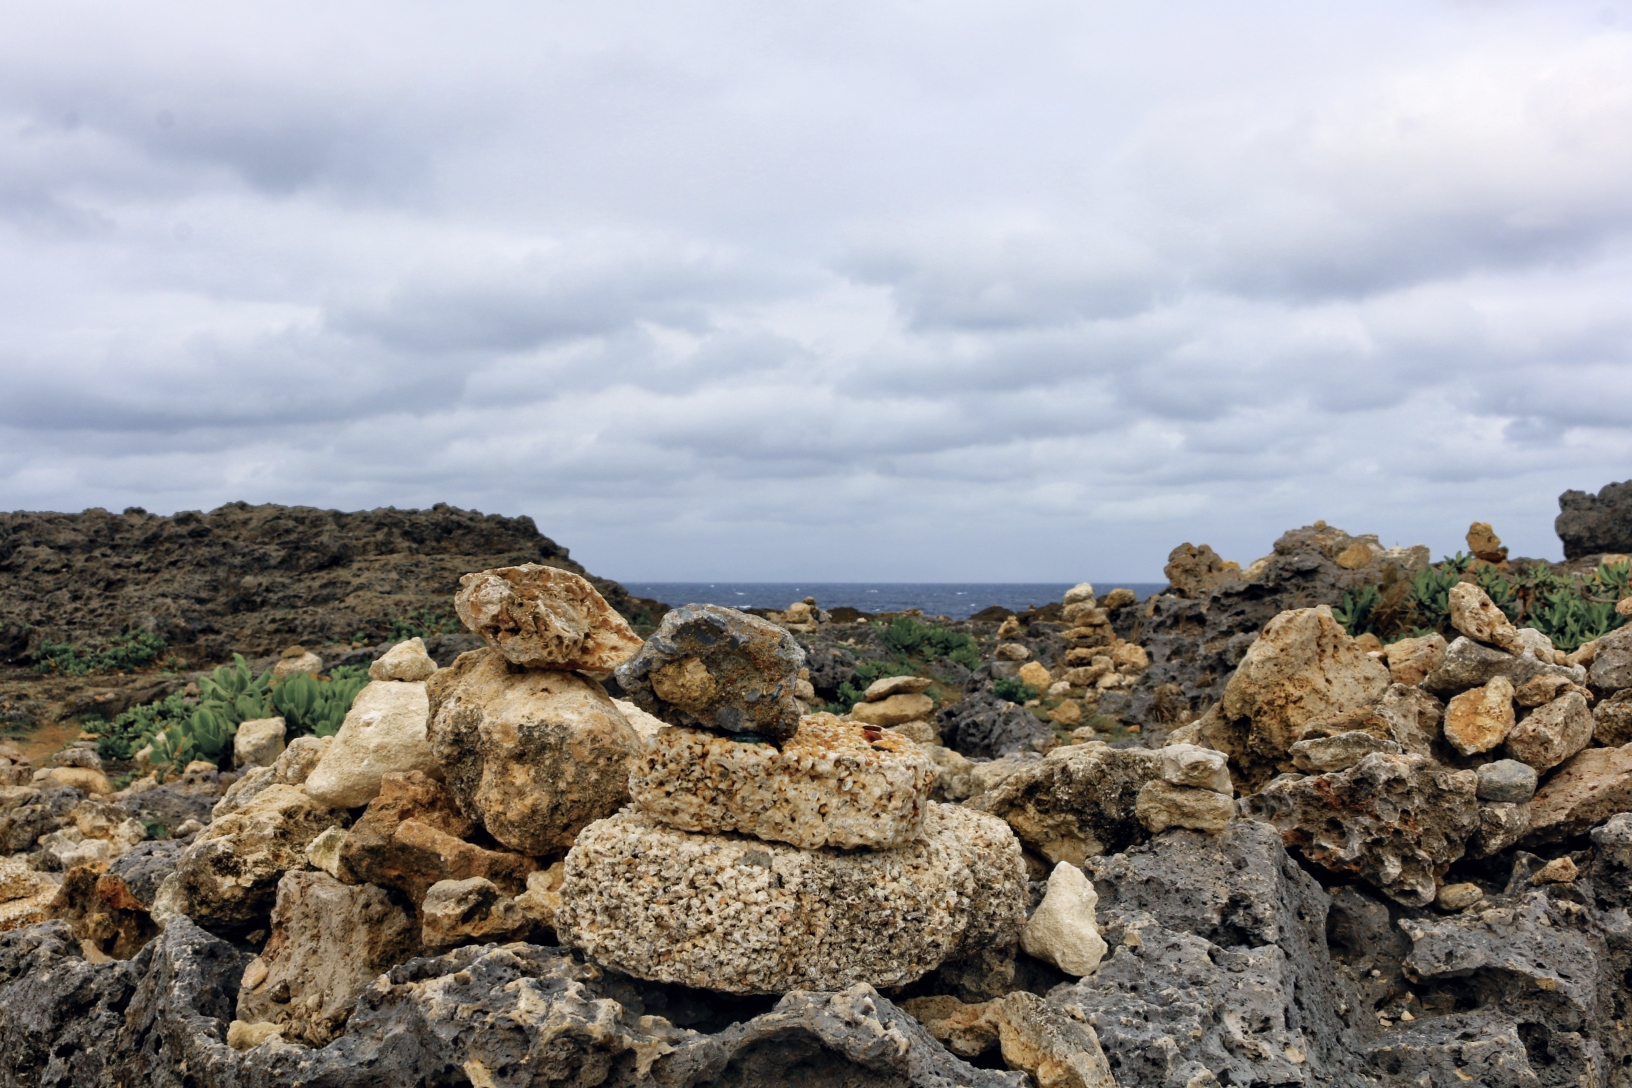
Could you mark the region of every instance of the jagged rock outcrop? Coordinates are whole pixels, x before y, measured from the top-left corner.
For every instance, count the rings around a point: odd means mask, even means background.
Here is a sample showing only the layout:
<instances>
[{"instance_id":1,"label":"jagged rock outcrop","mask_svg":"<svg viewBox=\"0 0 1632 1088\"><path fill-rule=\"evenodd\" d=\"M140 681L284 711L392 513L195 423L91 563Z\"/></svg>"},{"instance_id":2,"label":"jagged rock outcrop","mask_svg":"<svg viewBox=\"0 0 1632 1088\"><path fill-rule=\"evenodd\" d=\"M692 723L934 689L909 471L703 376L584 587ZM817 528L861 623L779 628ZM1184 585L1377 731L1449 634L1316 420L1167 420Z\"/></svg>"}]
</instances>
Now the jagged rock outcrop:
<instances>
[{"instance_id":1,"label":"jagged rock outcrop","mask_svg":"<svg viewBox=\"0 0 1632 1088\"><path fill-rule=\"evenodd\" d=\"M1554 528L1562 543L1566 561L1604 553L1632 553L1632 481L1607 484L1596 494L1570 489L1559 496L1560 513L1555 520Z\"/></svg>"}]
</instances>

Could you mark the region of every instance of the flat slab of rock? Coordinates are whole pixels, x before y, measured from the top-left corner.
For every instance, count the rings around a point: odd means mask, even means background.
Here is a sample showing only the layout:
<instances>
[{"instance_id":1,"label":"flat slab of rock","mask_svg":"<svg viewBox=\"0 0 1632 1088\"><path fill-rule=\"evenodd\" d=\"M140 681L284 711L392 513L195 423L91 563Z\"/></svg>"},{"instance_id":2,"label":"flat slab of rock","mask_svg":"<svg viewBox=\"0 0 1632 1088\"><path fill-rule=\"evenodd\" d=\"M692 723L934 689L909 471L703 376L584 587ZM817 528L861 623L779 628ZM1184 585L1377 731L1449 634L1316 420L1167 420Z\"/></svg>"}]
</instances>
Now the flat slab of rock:
<instances>
[{"instance_id":1,"label":"flat slab of rock","mask_svg":"<svg viewBox=\"0 0 1632 1088\"><path fill-rule=\"evenodd\" d=\"M1278 779L1247 799L1250 814L1279 828L1286 848L1299 850L1305 858L1332 871L1355 873L1404 905L1422 907L1434 902L1439 877L1463 854L1466 841L1479 827L1476 772L1453 771L1417 755L1371 754L1349 770L1296 779Z\"/></svg>"},{"instance_id":2,"label":"flat slab of rock","mask_svg":"<svg viewBox=\"0 0 1632 1088\"><path fill-rule=\"evenodd\" d=\"M533 668L607 672L619 666L640 648L641 640L589 582L573 572L532 563L463 575L454 602L459 619L490 647L515 664Z\"/></svg>"},{"instance_id":3,"label":"flat slab of rock","mask_svg":"<svg viewBox=\"0 0 1632 1088\"><path fill-rule=\"evenodd\" d=\"M555 924L560 939L599 961L637 977L735 993L777 993L802 988L833 990L864 982L878 987L899 985L919 978L974 943L983 947L1014 946L1025 919L1025 875L1018 842L1002 822L958 806L931 804L921 836L907 847L888 851L810 851L733 836L696 835L667 827L632 809L587 827L567 857Z\"/></svg>"},{"instance_id":4,"label":"flat slab of rock","mask_svg":"<svg viewBox=\"0 0 1632 1088\"><path fill-rule=\"evenodd\" d=\"M1583 833L1619 813L1632 810L1632 745L1616 748L1590 748L1582 751L1559 767L1542 785L1529 804L1529 827L1521 842L1528 848L1560 841Z\"/></svg>"},{"instance_id":5,"label":"flat slab of rock","mask_svg":"<svg viewBox=\"0 0 1632 1088\"><path fill-rule=\"evenodd\" d=\"M797 673L805 664L805 653L792 635L779 626L732 609L704 604L671 609L641 651L617 669L617 680L634 704L668 724L757 733L777 743L796 732L802 711L796 697Z\"/></svg>"},{"instance_id":6,"label":"flat slab of rock","mask_svg":"<svg viewBox=\"0 0 1632 1088\"><path fill-rule=\"evenodd\" d=\"M479 821L498 842L523 854L543 855L566 848L584 826L617 810L626 801L629 760L641 747L639 738L600 685L573 673L518 668L493 648L465 653L426 682L430 708L429 739L432 753L444 770L447 783L466 816Z\"/></svg>"},{"instance_id":7,"label":"flat slab of rock","mask_svg":"<svg viewBox=\"0 0 1632 1088\"><path fill-rule=\"evenodd\" d=\"M424 682L375 680L364 687L357 695L340 728L303 784L309 796L333 808L356 808L368 804L378 793L383 775L417 771L439 776L441 767L432 754L427 735L429 704Z\"/></svg>"},{"instance_id":8,"label":"flat slab of rock","mask_svg":"<svg viewBox=\"0 0 1632 1088\"><path fill-rule=\"evenodd\" d=\"M856 703L849 716L857 721L882 727L889 727L932 718L935 712L935 703L929 696L921 694L896 694L879 701Z\"/></svg>"},{"instance_id":9,"label":"flat slab of rock","mask_svg":"<svg viewBox=\"0 0 1632 1088\"><path fill-rule=\"evenodd\" d=\"M1171 828L1183 828L1214 833L1223 831L1236 813L1236 804L1230 797L1215 791L1197 787L1177 786L1159 778L1144 784L1137 797L1135 809L1137 818L1151 832L1158 833Z\"/></svg>"},{"instance_id":10,"label":"flat slab of rock","mask_svg":"<svg viewBox=\"0 0 1632 1088\"><path fill-rule=\"evenodd\" d=\"M804 717L797 733L780 747L743 741L712 732L675 727L664 728L633 761L629 781L630 794L643 812L672 827L689 832L719 833L734 832L811 849L827 846L885 849L905 845L921 830L935 777L935 762L921 746L905 737L888 733L870 742L861 726L825 714Z\"/></svg>"},{"instance_id":11,"label":"flat slab of rock","mask_svg":"<svg viewBox=\"0 0 1632 1088\"><path fill-rule=\"evenodd\" d=\"M917 676L896 676L881 678L872 682L862 695L867 702L881 701L895 695L908 694L921 694L929 688L933 682L930 678Z\"/></svg>"}]
</instances>

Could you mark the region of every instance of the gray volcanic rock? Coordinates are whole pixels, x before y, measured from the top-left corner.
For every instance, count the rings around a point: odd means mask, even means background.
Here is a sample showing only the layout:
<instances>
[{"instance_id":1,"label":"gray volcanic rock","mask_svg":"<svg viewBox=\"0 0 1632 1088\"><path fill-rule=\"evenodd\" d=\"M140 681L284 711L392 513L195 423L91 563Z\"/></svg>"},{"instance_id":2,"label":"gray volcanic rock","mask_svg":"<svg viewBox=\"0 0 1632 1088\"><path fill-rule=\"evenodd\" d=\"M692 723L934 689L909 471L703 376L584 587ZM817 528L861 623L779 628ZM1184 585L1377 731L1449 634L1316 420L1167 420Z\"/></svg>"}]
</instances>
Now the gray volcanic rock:
<instances>
[{"instance_id":1,"label":"gray volcanic rock","mask_svg":"<svg viewBox=\"0 0 1632 1088\"><path fill-rule=\"evenodd\" d=\"M42 790L34 787L20 786L0 788L0 849L9 854L33 851L39 837L60 829L65 819L85 798L85 793L69 787L55 787Z\"/></svg>"},{"instance_id":2,"label":"gray volcanic rock","mask_svg":"<svg viewBox=\"0 0 1632 1088\"><path fill-rule=\"evenodd\" d=\"M52 921L0 934L0 1084L13 1085L91 1086L101 1084L108 1042L124 1024L124 1011L141 975L129 960L94 966L83 960L80 943L66 922Z\"/></svg>"},{"instance_id":3,"label":"gray volcanic rock","mask_svg":"<svg viewBox=\"0 0 1632 1088\"><path fill-rule=\"evenodd\" d=\"M1053 730L1024 708L986 692L976 692L937 712L937 723L944 745L967 757L979 759L995 759L1012 752L1045 750L1058 742Z\"/></svg>"},{"instance_id":4,"label":"gray volcanic rock","mask_svg":"<svg viewBox=\"0 0 1632 1088\"><path fill-rule=\"evenodd\" d=\"M0 513L0 661L20 661L44 639L93 644L128 629L154 630L187 659L222 660L234 649L253 656L278 652L291 643L348 642L358 630L385 633L391 620L423 610L446 613L461 576L467 572L534 562L588 575L559 545L539 533L531 518L485 515L440 504L422 512L387 509L348 513L313 508L231 503L208 513L187 511L160 518L133 507L120 516L96 508L79 514ZM614 581L589 578L605 599L627 616L641 607Z\"/></svg>"},{"instance_id":5,"label":"gray volcanic rock","mask_svg":"<svg viewBox=\"0 0 1632 1088\"><path fill-rule=\"evenodd\" d=\"M1560 513L1554 523L1555 531L1562 541L1565 559L1570 560L1602 553L1632 553L1632 481L1606 484L1596 495L1576 490L1567 491L1559 496Z\"/></svg>"},{"instance_id":6,"label":"gray volcanic rock","mask_svg":"<svg viewBox=\"0 0 1632 1088\"><path fill-rule=\"evenodd\" d=\"M101 880L109 882L116 881L132 902L144 910L150 909L160 885L174 870L185 847L184 843L174 840L158 840L139 843L111 864ZM130 903L121 903L124 907L130 910ZM99 895L102 886L99 882Z\"/></svg>"},{"instance_id":7,"label":"gray volcanic rock","mask_svg":"<svg viewBox=\"0 0 1632 1088\"><path fill-rule=\"evenodd\" d=\"M1430 693L1447 696L1486 684L1497 676L1506 676L1516 687L1537 676L1552 676L1584 685L1588 676L1582 666L1562 666L1542 661L1531 653L1514 654L1476 642L1462 635L1449 643L1444 659L1422 682L1421 687Z\"/></svg>"},{"instance_id":8,"label":"gray volcanic rock","mask_svg":"<svg viewBox=\"0 0 1632 1088\"><path fill-rule=\"evenodd\" d=\"M634 656L616 669L616 679L634 705L669 724L720 729L732 733L753 732L779 743L797 731L802 708L795 697L795 685L805 661L804 650L791 634L768 621L728 608L707 604L683 606L669 611L656 631Z\"/></svg>"}]
</instances>

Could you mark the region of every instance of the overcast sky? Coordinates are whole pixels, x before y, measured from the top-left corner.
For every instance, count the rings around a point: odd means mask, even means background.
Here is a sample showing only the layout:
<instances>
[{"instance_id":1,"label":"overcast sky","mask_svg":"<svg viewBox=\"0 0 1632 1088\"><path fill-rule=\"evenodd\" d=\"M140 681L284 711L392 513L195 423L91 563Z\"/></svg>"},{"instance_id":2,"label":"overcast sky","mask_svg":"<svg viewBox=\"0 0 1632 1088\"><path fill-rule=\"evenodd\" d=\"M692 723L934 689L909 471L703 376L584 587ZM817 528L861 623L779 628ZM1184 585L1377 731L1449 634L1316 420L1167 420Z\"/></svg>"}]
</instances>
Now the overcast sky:
<instances>
[{"instance_id":1,"label":"overcast sky","mask_svg":"<svg viewBox=\"0 0 1632 1088\"><path fill-rule=\"evenodd\" d=\"M530 516L596 573L633 580L1156 580L1173 544L1205 541L1246 564L1286 528L1317 520L1451 552L1472 519L1490 520L1518 554L1558 557L1557 493L1632 477L1632 2L1229 2L479 3L0 3L0 509L207 509L237 499L351 508L439 503Z\"/></svg>"}]
</instances>

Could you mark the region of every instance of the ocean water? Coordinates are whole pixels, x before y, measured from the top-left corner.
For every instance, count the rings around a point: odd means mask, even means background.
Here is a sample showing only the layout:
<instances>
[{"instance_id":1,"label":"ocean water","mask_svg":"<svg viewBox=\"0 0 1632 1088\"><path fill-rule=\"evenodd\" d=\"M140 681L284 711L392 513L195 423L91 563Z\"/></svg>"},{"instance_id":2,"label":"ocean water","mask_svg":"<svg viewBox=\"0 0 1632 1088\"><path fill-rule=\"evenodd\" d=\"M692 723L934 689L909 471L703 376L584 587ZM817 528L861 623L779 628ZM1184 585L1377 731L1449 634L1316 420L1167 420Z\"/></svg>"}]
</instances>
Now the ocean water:
<instances>
[{"instance_id":1,"label":"ocean water","mask_svg":"<svg viewBox=\"0 0 1632 1088\"><path fill-rule=\"evenodd\" d=\"M897 612L916 607L928 616L943 615L960 620L995 604L1017 612L1059 600L1074 583L892 583L760 582L652 583L624 581L623 585L633 594L673 605L708 603L734 607L781 609L807 596L814 596L821 609L849 606L868 613ZM1093 582L1100 595L1120 586L1133 590L1141 600L1165 588L1165 584Z\"/></svg>"}]
</instances>

